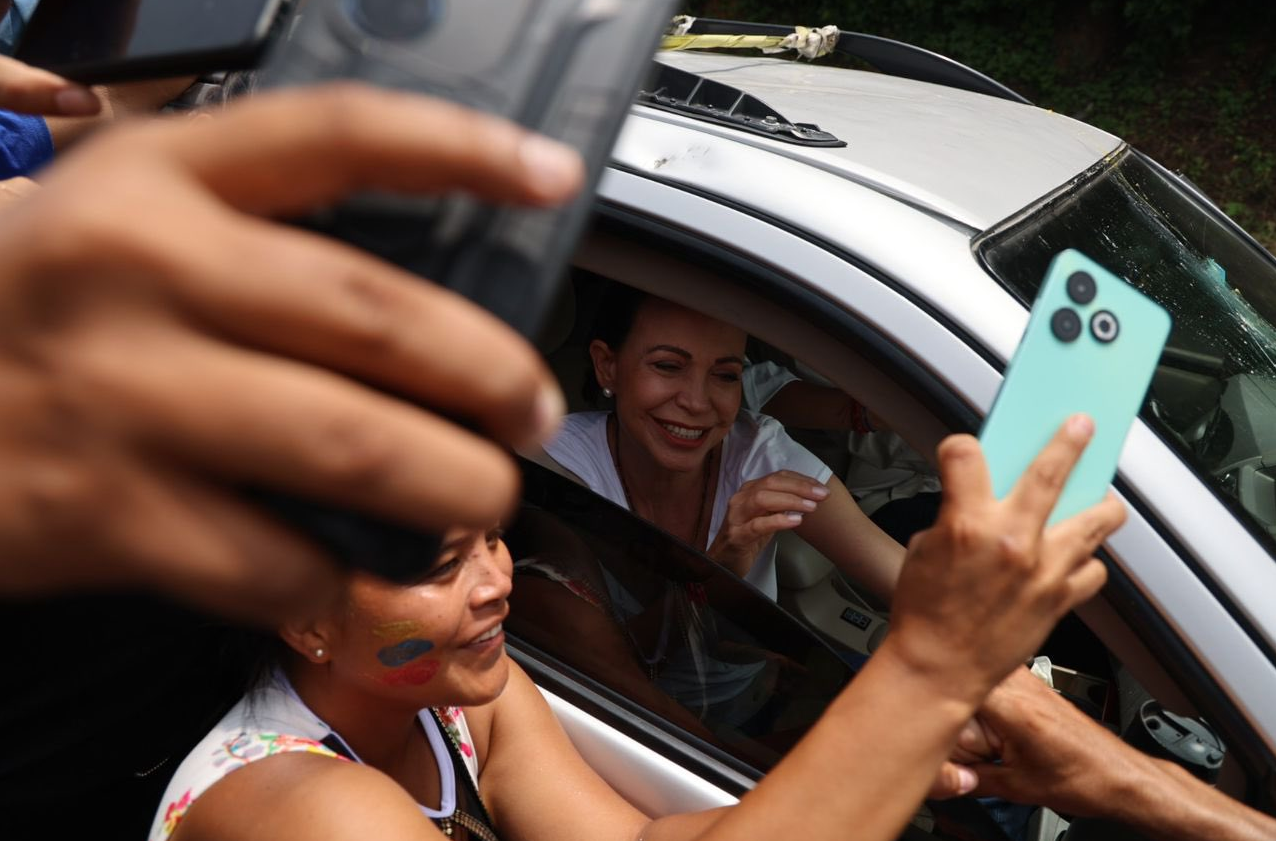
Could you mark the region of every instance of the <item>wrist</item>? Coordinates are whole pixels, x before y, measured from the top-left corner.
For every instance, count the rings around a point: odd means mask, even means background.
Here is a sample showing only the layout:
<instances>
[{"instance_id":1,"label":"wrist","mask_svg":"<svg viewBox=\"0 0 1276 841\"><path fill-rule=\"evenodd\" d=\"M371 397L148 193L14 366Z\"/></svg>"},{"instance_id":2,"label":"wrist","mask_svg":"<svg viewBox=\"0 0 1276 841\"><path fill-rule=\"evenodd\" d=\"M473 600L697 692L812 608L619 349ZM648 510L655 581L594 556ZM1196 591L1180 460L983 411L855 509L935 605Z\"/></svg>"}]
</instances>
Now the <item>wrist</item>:
<instances>
[{"instance_id":1,"label":"wrist","mask_svg":"<svg viewBox=\"0 0 1276 841\"><path fill-rule=\"evenodd\" d=\"M972 689L953 670L936 668L911 655L893 632L886 638L870 660L869 665L878 665L877 670L884 673L902 690L911 690L915 696L933 699L937 708L935 714L958 730L976 714L988 691Z\"/></svg>"},{"instance_id":2,"label":"wrist","mask_svg":"<svg viewBox=\"0 0 1276 841\"><path fill-rule=\"evenodd\" d=\"M938 695L968 706L975 710L981 707L988 694L999 683L999 679L987 676L973 664L955 656L956 652L951 646L933 642L928 645L897 623L893 623L890 632L874 658L890 645L893 659L899 660L900 666L930 684Z\"/></svg>"}]
</instances>

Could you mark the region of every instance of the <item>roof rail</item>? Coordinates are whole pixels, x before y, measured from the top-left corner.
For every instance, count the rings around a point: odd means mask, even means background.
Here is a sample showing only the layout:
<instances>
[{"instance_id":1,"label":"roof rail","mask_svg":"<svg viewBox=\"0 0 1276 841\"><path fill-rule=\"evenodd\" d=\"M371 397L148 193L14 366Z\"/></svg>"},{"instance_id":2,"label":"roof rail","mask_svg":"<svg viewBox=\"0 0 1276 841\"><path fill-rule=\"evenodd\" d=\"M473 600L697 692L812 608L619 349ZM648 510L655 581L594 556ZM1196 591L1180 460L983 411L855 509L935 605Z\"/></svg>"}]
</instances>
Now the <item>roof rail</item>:
<instances>
[{"instance_id":1,"label":"roof rail","mask_svg":"<svg viewBox=\"0 0 1276 841\"><path fill-rule=\"evenodd\" d=\"M1006 86L972 68L941 55L900 41L860 33L841 31L834 51L863 60L877 70L886 74L976 92L1024 104L1033 104L1029 100ZM780 25L701 18L696 18L686 34L733 35L785 35L793 32L793 27Z\"/></svg>"}]
</instances>

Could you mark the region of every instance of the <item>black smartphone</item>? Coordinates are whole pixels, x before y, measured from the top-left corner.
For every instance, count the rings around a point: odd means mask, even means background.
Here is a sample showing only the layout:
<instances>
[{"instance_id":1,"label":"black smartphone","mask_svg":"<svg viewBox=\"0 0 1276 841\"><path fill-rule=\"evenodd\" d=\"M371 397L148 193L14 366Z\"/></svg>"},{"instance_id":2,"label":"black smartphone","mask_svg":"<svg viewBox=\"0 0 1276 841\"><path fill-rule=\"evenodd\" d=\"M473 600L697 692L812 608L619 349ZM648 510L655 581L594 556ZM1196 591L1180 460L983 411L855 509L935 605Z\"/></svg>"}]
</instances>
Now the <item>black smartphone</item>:
<instances>
[{"instance_id":1,"label":"black smartphone","mask_svg":"<svg viewBox=\"0 0 1276 841\"><path fill-rule=\"evenodd\" d=\"M677 5L676 0L310 0L297 14L288 38L279 40L259 72L262 86L284 86L347 79L444 98L504 117L577 149L586 163L586 184L574 201L553 209L493 207L463 195L430 198L365 194L336 208L312 225L470 298L533 339L594 203L593 194L620 129Z\"/></svg>"},{"instance_id":2,"label":"black smartphone","mask_svg":"<svg viewBox=\"0 0 1276 841\"><path fill-rule=\"evenodd\" d=\"M282 21L286 0L41 0L29 21L15 52L16 59L83 83L92 84L193 75L255 67Z\"/></svg>"},{"instance_id":3,"label":"black smartphone","mask_svg":"<svg viewBox=\"0 0 1276 841\"><path fill-rule=\"evenodd\" d=\"M578 149L586 163L586 184L577 198L558 209L491 207L462 194L431 198L381 194L360 196L305 221L305 226L355 245L470 298L530 337L535 337L594 203L593 192L662 34L675 10L676 0L308 0L263 62L258 81L266 88L347 79L444 98L502 116ZM257 501L328 548L340 560L391 579L407 580L431 562L439 546L437 536L355 512L337 509L287 495L255 493Z\"/></svg>"}]
</instances>

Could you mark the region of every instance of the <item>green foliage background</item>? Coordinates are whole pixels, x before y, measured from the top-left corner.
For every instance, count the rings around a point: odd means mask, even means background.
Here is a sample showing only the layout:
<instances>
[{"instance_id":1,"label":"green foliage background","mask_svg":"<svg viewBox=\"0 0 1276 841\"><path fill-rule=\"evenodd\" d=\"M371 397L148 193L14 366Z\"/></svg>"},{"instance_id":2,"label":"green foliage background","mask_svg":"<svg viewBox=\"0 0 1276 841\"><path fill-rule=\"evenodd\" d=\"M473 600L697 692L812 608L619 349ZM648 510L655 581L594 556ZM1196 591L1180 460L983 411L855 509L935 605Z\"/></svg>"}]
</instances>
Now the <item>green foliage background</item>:
<instances>
[{"instance_id":1,"label":"green foliage background","mask_svg":"<svg viewBox=\"0 0 1276 841\"><path fill-rule=\"evenodd\" d=\"M1117 134L1170 167L1183 172L1270 249L1276 252L1276 0L893 0L687 0L684 11L699 16L814 26L835 23L841 28L895 38L947 55L1003 82L1040 105L1081 119Z\"/></svg>"}]
</instances>

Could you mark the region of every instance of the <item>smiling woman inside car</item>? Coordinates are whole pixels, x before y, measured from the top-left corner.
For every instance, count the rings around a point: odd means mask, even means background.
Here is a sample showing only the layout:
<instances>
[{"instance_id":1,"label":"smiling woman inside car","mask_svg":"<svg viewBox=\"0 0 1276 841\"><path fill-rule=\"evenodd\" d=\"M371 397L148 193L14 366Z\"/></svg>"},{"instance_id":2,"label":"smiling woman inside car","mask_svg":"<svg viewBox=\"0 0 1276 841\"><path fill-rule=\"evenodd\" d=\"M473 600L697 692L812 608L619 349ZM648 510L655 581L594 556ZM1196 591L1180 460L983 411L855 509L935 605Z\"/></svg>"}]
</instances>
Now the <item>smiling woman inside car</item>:
<instances>
[{"instance_id":1,"label":"smiling woman inside car","mask_svg":"<svg viewBox=\"0 0 1276 841\"><path fill-rule=\"evenodd\" d=\"M531 680L505 655L503 627L512 585L511 558L497 531L448 531L443 551L412 584L393 585L355 571L332 603L279 629L268 665L250 689L179 766L156 813L150 838L179 841L276 839L461 838L537 841L613 841L785 837L799 821L804 838L842 838L851 826L857 838L878 841L894 838L926 794L969 792L977 775L945 762L964 727L993 687L1031 653L1060 615L1098 590L1106 574L1091 552L1124 518L1114 498L1046 532L1044 522L1065 477L1089 439L1091 425L1082 417L1058 432L1019 486L1003 501L993 499L977 441L966 435L947 440L938 452L946 499L938 524L913 542L895 594L895 629L855 680L836 698L802 741L737 806L651 819L622 798L582 760ZM1014 732L1001 732L1002 757L1031 767L1035 757L1017 752ZM1052 790L1071 790L1059 774L1038 773ZM1101 759L1082 778L1117 763ZM1047 767L1059 750L1041 751Z\"/></svg>"},{"instance_id":2,"label":"smiling woman inside car","mask_svg":"<svg viewBox=\"0 0 1276 841\"><path fill-rule=\"evenodd\" d=\"M595 322L589 350L597 386L603 397L614 401L614 411L577 413L567 417L559 434L544 447L549 456L595 491L708 554L771 597L776 599L775 534L792 529L849 575L889 604L905 550L863 514L846 488L819 459L791 439L777 420L741 408L746 333L740 328L618 284L607 290Z\"/></svg>"}]
</instances>

